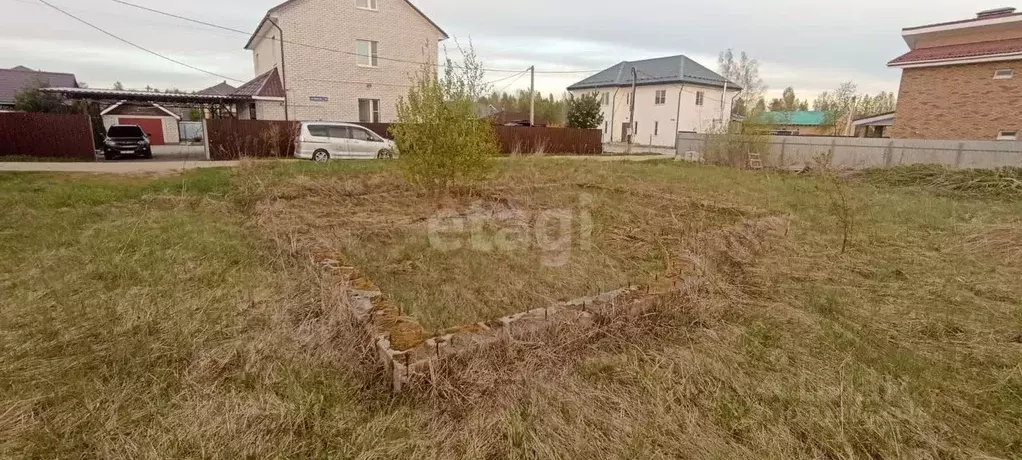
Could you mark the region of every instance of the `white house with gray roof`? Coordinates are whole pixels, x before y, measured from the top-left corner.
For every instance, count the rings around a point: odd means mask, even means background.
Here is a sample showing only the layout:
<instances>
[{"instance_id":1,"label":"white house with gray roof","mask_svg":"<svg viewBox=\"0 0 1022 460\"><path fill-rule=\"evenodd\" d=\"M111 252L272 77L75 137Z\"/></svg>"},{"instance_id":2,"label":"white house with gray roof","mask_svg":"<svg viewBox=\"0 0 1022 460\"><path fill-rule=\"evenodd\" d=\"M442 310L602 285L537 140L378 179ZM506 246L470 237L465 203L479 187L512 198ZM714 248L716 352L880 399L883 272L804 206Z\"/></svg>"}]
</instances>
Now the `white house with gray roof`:
<instances>
[{"instance_id":1,"label":"white house with gray roof","mask_svg":"<svg viewBox=\"0 0 1022 460\"><path fill-rule=\"evenodd\" d=\"M603 106L604 124L604 142L624 142L631 131L635 143L658 146L675 146L677 132L708 132L720 126L722 120L730 120L729 114L734 100L742 91L739 86L683 55L637 61L624 61L568 87L568 91L573 95L578 96L595 92L599 94ZM629 120L634 66L636 75L635 118L630 131Z\"/></svg>"}]
</instances>

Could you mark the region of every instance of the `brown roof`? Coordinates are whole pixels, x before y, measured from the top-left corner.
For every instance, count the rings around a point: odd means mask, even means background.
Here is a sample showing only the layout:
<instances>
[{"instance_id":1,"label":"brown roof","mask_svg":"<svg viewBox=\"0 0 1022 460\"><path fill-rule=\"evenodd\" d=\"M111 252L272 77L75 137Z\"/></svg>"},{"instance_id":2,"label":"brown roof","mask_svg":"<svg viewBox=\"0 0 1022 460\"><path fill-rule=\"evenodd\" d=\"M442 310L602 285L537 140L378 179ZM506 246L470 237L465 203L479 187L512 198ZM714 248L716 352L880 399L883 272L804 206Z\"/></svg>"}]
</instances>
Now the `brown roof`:
<instances>
[{"instance_id":1,"label":"brown roof","mask_svg":"<svg viewBox=\"0 0 1022 460\"><path fill-rule=\"evenodd\" d=\"M208 88L198 91L197 94L206 95L229 95L235 92L238 89L229 84L224 81L224 82Z\"/></svg>"},{"instance_id":2,"label":"brown roof","mask_svg":"<svg viewBox=\"0 0 1022 460\"><path fill-rule=\"evenodd\" d=\"M919 62L947 60L961 58L971 58L1014 53L1022 53L1022 38L952 45L915 49L889 62L889 66Z\"/></svg>"},{"instance_id":3,"label":"brown roof","mask_svg":"<svg viewBox=\"0 0 1022 460\"><path fill-rule=\"evenodd\" d=\"M262 28L264 23L267 22L271 14L288 5L299 0L288 0L269 10L267 13L258 25L244 48L245 49L249 49L249 48L257 37L259 32ZM448 34L409 0L404 1L425 19L442 34L445 39L449 38ZM287 42L287 38L283 37L284 41Z\"/></svg>"},{"instance_id":4,"label":"brown roof","mask_svg":"<svg viewBox=\"0 0 1022 460\"><path fill-rule=\"evenodd\" d=\"M19 66L12 69L0 69L0 104L13 104L15 95L28 85L38 80L42 82L44 86L55 87L79 87L76 78L73 74L35 71L30 69L25 71L23 66Z\"/></svg>"},{"instance_id":5,"label":"brown roof","mask_svg":"<svg viewBox=\"0 0 1022 460\"><path fill-rule=\"evenodd\" d=\"M237 96L264 97L285 97L284 89L277 68L275 67L269 71L244 84L230 95Z\"/></svg>"},{"instance_id":6,"label":"brown roof","mask_svg":"<svg viewBox=\"0 0 1022 460\"><path fill-rule=\"evenodd\" d=\"M1022 16L1022 13L1007 13L1003 14L998 14L961 20L938 23L926 25L904 28L903 31L908 31L922 29L932 27L949 25L962 24L973 22L982 21L990 19L1017 16Z\"/></svg>"}]
</instances>

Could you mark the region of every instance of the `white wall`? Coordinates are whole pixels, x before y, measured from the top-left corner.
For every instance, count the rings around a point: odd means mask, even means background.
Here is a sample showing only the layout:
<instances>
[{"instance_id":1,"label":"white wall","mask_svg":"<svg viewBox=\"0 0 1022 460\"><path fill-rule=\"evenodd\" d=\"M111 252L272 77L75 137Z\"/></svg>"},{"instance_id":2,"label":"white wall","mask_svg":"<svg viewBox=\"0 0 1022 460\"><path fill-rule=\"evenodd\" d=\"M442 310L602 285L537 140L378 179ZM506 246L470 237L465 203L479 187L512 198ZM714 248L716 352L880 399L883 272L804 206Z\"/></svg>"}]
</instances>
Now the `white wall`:
<instances>
[{"instance_id":1,"label":"white wall","mask_svg":"<svg viewBox=\"0 0 1022 460\"><path fill-rule=\"evenodd\" d=\"M123 115L103 115L104 130L108 130L110 126L118 124L120 118L155 119L161 119L164 133L164 140L166 144L175 144L180 143L180 135L178 125L178 120L169 116L165 117L149 116Z\"/></svg>"},{"instance_id":2,"label":"white wall","mask_svg":"<svg viewBox=\"0 0 1022 460\"><path fill-rule=\"evenodd\" d=\"M637 129L633 141L638 144L660 146L674 146L677 131L691 131L702 133L712 130L721 116L721 102L724 88L689 84L637 86L636 90L635 119ZM604 106L603 111L605 122L604 142L623 142L622 129L629 119L629 109L628 96L631 92L631 86L615 88L603 88L596 90L581 90L571 91L576 97L596 91L608 93L608 104ZM740 92L729 89L725 104L725 114L730 110L731 98ZM666 102L656 105L656 93L659 89L666 91ZM696 105L697 92L704 92L703 105Z\"/></svg>"},{"instance_id":3,"label":"white wall","mask_svg":"<svg viewBox=\"0 0 1022 460\"><path fill-rule=\"evenodd\" d=\"M396 117L396 104L399 97L407 93L412 75L423 69L420 64L379 60L376 68L356 66L356 40L379 41L378 56L414 62L436 62L441 33L404 0L378 0L378 11L356 9L354 0L303 0L286 5L275 13L287 41L312 44L353 54L344 54L285 43L286 80L291 118L305 120L359 121L358 99L380 99L380 122L392 122ZM273 53L279 53L279 42L257 38L253 45L260 58L255 73L260 74L278 64ZM273 27L260 31L275 37L277 32ZM329 98L326 102L309 100L312 96Z\"/></svg>"}]
</instances>

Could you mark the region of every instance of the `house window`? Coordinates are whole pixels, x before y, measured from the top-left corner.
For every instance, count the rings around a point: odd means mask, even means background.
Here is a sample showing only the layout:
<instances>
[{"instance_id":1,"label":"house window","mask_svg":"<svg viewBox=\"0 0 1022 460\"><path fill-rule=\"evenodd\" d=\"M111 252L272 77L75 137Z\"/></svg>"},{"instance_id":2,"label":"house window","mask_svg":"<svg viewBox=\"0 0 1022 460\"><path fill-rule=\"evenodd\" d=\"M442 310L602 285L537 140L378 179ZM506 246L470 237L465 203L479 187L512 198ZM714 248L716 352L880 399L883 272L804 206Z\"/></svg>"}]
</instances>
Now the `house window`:
<instances>
[{"instance_id":1,"label":"house window","mask_svg":"<svg viewBox=\"0 0 1022 460\"><path fill-rule=\"evenodd\" d=\"M993 79L1009 79L1013 78L1014 73L1014 69L996 69Z\"/></svg>"},{"instance_id":2,"label":"house window","mask_svg":"<svg viewBox=\"0 0 1022 460\"><path fill-rule=\"evenodd\" d=\"M604 106L609 104L609 92L604 92L600 94L601 105L605 105Z\"/></svg>"},{"instance_id":3,"label":"house window","mask_svg":"<svg viewBox=\"0 0 1022 460\"><path fill-rule=\"evenodd\" d=\"M698 91L696 94L696 105L699 106L703 106L704 104L704 98L705 96L703 91Z\"/></svg>"},{"instance_id":4,"label":"house window","mask_svg":"<svg viewBox=\"0 0 1022 460\"><path fill-rule=\"evenodd\" d=\"M666 102L666 90L657 90L655 94L655 105L664 105Z\"/></svg>"},{"instance_id":5,"label":"house window","mask_svg":"<svg viewBox=\"0 0 1022 460\"><path fill-rule=\"evenodd\" d=\"M377 99L358 99L359 109L359 121L363 123L379 123L380 118L379 113L379 109L380 101Z\"/></svg>"},{"instance_id":6,"label":"house window","mask_svg":"<svg viewBox=\"0 0 1022 460\"><path fill-rule=\"evenodd\" d=\"M660 122L656 121L654 127L654 136L656 136L658 135L659 127L659 123Z\"/></svg>"},{"instance_id":7,"label":"house window","mask_svg":"<svg viewBox=\"0 0 1022 460\"><path fill-rule=\"evenodd\" d=\"M356 0L356 6L363 9L378 10L377 0Z\"/></svg>"},{"instance_id":8,"label":"house window","mask_svg":"<svg viewBox=\"0 0 1022 460\"><path fill-rule=\"evenodd\" d=\"M255 120L257 119L257 115L256 104L254 103L249 103L249 108L248 106L250 120Z\"/></svg>"},{"instance_id":9,"label":"house window","mask_svg":"<svg viewBox=\"0 0 1022 460\"><path fill-rule=\"evenodd\" d=\"M626 105L630 105L631 103L631 93L627 93L626 96Z\"/></svg>"},{"instance_id":10,"label":"house window","mask_svg":"<svg viewBox=\"0 0 1022 460\"><path fill-rule=\"evenodd\" d=\"M609 122L607 121L605 121L604 132L604 134L606 134L609 128Z\"/></svg>"},{"instance_id":11,"label":"house window","mask_svg":"<svg viewBox=\"0 0 1022 460\"><path fill-rule=\"evenodd\" d=\"M997 140L1008 141L1013 141L1017 140L1018 136L1018 131L1000 131Z\"/></svg>"},{"instance_id":12,"label":"house window","mask_svg":"<svg viewBox=\"0 0 1022 460\"><path fill-rule=\"evenodd\" d=\"M378 42L374 41L360 40L356 40L356 45L357 65L361 66L374 67L378 66Z\"/></svg>"}]
</instances>

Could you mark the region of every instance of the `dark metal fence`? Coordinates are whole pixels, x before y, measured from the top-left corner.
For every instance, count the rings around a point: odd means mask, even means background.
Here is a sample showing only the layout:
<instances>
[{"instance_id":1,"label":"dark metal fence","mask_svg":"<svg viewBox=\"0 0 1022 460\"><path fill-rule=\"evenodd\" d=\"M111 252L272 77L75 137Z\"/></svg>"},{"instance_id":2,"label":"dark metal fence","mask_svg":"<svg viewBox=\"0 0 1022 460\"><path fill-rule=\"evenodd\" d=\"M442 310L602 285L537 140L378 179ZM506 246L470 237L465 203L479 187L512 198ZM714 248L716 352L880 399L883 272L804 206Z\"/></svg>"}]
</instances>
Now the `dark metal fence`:
<instances>
[{"instance_id":1,"label":"dark metal fence","mask_svg":"<svg viewBox=\"0 0 1022 460\"><path fill-rule=\"evenodd\" d=\"M263 158L290 157L294 155L294 140L298 134L298 122L222 119L205 120L211 160L233 160L245 157ZM584 129L494 126L494 133L501 152L505 154L531 154L535 153L581 155L597 155L603 152L601 131ZM387 139L393 139L389 123L353 123L364 127Z\"/></svg>"},{"instance_id":2,"label":"dark metal fence","mask_svg":"<svg viewBox=\"0 0 1022 460\"><path fill-rule=\"evenodd\" d=\"M502 153L509 154L528 154L535 153L581 155L597 155L603 153L602 132L596 129L550 128L538 127L495 126L494 130Z\"/></svg>"},{"instance_id":3,"label":"dark metal fence","mask_svg":"<svg viewBox=\"0 0 1022 460\"><path fill-rule=\"evenodd\" d=\"M284 158L293 157L298 130L298 122L288 121L244 120L233 119L207 119L205 125L210 160L237 160L243 158Z\"/></svg>"},{"instance_id":4,"label":"dark metal fence","mask_svg":"<svg viewBox=\"0 0 1022 460\"><path fill-rule=\"evenodd\" d=\"M80 114L7 113L0 113L0 156L70 159L84 161L95 161L96 157L90 122L88 115Z\"/></svg>"}]
</instances>

